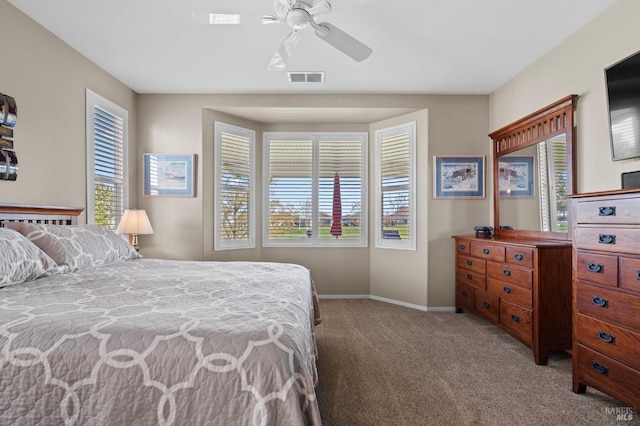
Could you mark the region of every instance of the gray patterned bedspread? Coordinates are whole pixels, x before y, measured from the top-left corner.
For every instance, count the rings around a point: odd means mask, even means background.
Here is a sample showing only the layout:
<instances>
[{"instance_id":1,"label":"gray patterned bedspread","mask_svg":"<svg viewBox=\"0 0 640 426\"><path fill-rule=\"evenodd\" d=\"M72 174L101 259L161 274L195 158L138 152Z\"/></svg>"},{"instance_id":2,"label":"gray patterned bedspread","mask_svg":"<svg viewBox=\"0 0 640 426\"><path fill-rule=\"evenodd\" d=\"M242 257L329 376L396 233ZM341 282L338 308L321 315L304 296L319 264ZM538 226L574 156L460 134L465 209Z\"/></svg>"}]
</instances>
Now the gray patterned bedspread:
<instances>
[{"instance_id":1,"label":"gray patterned bedspread","mask_svg":"<svg viewBox=\"0 0 640 426\"><path fill-rule=\"evenodd\" d=\"M33 425L279 425L321 424L315 395L316 374L312 286L309 271L300 266L288 264L235 262L194 262L141 259L79 272L52 276L0 289L0 424Z\"/></svg>"}]
</instances>

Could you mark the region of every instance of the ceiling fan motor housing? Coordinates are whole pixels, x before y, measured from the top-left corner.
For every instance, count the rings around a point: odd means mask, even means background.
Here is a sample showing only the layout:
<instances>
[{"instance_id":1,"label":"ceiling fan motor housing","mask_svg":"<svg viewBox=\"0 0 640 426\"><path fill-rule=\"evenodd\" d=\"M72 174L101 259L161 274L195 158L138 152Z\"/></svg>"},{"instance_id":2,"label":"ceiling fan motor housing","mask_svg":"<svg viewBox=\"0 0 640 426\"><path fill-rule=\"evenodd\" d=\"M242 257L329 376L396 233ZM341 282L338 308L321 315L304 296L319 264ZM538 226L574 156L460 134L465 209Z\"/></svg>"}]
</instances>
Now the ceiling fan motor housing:
<instances>
[{"instance_id":1,"label":"ceiling fan motor housing","mask_svg":"<svg viewBox=\"0 0 640 426\"><path fill-rule=\"evenodd\" d=\"M310 5L304 2L296 2L288 13L286 19L287 23L290 27L294 29L299 30L303 29L310 25L311 17L307 9L311 7Z\"/></svg>"}]
</instances>

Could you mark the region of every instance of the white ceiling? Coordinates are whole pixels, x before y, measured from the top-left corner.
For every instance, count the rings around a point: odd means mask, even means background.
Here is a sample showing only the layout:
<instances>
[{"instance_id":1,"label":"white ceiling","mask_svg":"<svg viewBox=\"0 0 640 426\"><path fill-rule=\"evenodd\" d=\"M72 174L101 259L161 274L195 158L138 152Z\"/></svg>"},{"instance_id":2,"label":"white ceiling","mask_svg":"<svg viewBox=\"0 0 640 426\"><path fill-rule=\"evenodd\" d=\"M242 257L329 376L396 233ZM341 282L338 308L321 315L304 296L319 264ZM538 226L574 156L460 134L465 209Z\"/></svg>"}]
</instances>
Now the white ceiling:
<instances>
[{"instance_id":1,"label":"white ceiling","mask_svg":"<svg viewBox=\"0 0 640 426\"><path fill-rule=\"evenodd\" d=\"M613 0L332 0L332 9L319 20L332 23L373 49L373 54L360 64L316 37L311 28L306 30L287 67L291 71L324 71L326 83L289 83L285 72L269 72L266 67L280 41L290 30L286 24L267 25L255 24L212 26L198 24L192 18L192 12L237 13L259 15L274 14L271 0L7 0L138 93L397 93L488 94L496 89L617 1Z\"/></svg>"}]
</instances>

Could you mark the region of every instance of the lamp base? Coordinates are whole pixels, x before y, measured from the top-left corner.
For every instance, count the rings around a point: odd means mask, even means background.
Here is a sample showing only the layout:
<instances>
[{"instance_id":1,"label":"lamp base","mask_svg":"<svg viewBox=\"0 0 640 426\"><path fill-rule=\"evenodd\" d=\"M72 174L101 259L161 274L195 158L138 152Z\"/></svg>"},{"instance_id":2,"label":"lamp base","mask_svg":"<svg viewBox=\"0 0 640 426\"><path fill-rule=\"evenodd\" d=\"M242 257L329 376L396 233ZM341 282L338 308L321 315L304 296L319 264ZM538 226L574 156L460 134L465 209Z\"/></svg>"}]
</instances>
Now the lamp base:
<instances>
[{"instance_id":1,"label":"lamp base","mask_svg":"<svg viewBox=\"0 0 640 426\"><path fill-rule=\"evenodd\" d=\"M130 234L129 238L130 242L130 243L136 251L139 251L140 248L138 244L138 234Z\"/></svg>"}]
</instances>

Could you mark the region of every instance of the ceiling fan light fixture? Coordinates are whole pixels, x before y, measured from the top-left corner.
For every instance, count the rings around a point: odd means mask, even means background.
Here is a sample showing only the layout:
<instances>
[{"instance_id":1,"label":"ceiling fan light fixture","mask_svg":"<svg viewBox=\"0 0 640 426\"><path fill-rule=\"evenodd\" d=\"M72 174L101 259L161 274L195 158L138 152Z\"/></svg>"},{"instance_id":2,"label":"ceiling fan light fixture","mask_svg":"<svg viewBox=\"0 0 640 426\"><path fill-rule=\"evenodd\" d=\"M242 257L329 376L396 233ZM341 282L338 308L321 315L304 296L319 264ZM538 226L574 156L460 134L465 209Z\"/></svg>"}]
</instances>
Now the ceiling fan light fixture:
<instances>
[{"instance_id":1,"label":"ceiling fan light fixture","mask_svg":"<svg viewBox=\"0 0 640 426\"><path fill-rule=\"evenodd\" d=\"M293 29L300 30L305 28L309 26L311 21L311 17L309 13L304 9L298 8L299 9L294 9L289 12L286 19L288 25Z\"/></svg>"}]
</instances>

